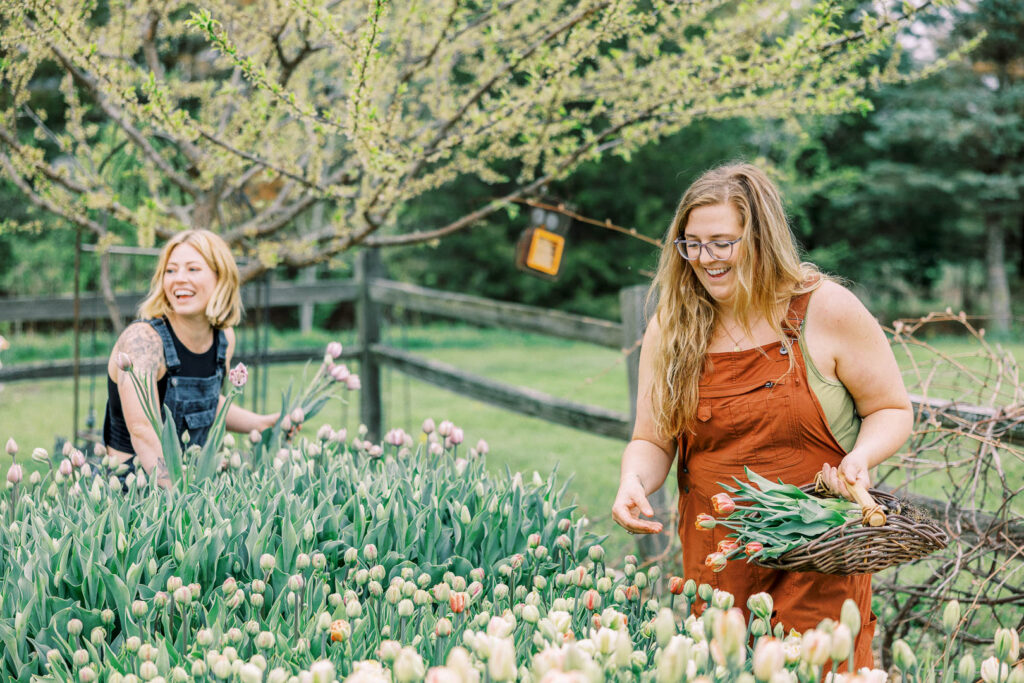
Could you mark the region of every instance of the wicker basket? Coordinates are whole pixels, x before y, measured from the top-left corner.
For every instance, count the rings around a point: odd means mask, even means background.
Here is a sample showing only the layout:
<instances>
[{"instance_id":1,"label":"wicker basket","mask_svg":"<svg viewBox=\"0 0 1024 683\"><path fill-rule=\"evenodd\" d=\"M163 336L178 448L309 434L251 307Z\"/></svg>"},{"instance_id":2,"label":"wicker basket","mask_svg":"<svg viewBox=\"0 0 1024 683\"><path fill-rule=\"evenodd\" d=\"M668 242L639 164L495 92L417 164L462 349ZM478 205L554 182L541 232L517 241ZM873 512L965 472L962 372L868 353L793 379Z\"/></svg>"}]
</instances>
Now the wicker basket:
<instances>
[{"instance_id":1,"label":"wicker basket","mask_svg":"<svg viewBox=\"0 0 1024 683\"><path fill-rule=\"evenodd\" d=\"M892 495L870 488L867 492L885 513L884 524L877 526L867 526L859 520L852 520L827 532L819 537L778 557L753 560L760 566L797 572L812 571L829 574L846 575L879 572L893 565L916 560L948 545L948 536L937 523L919 509L904 503ZM801 487L805 492L823 497L835 497L827 488L823 489L820 482Z\"/></svg>"}]
</instances>

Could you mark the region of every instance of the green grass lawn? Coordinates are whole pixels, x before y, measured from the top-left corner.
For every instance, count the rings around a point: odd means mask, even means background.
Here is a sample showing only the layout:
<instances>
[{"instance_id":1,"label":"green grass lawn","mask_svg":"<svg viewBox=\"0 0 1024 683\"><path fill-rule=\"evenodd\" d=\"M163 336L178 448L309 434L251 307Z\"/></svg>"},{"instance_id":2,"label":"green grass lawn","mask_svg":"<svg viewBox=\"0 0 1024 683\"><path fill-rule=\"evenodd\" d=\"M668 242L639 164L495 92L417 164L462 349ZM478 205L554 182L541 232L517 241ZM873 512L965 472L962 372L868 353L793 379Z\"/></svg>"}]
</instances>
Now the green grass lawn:
<instances>
[{"instance_id":1,"label":"green grass lawn","mask_svg":"<svg viewBox=\"0 0 1024 683\"><path fill-rule=\"evenodd\" d=\"M609 510L618 482L618 462L624 444L618 440L597 436L505 411L384 369L382 373L384 427L400 427L417 436L424 418L448 419L465 429L467 447L484 438L490 446L489 468L498 473L507 467L530 476L534 470L546 477L557 466L560 482L573 475L569 491L576 497L580 511L593 521L592 529L600 535L611 534L609 550L620 555L633 551L631 539L609 519ZM384 338L389 344L505 382L524 385L549 394L628 413L628 391L623 357L618 351L535 335L462 327L442 326L422 329L386 329ZM36 446L53 449L55 435L67 436L71 432L72 386L70 379L7 383L0 391L0 441L13 436L26 456ZM349 394L350 405L331 404L305 428L312 434L324 422L353 431L358 427L358 395ZM280 394L292 381L300 387L304 364L271 365L268 374L268 411L277 409ZM314 338L274 334L271 347L319 346L331 337L319 332ZM95 410L100 428L106 399L105 378L98 377L95 386ZM83 423L90 403L91 378L85 377L80 388ZM36 360L31 353L22 352L25 360Z\"/></svg>"},{"instance_id":2,"label":"green grass lawn","mask_svg":"<svg viewBox=\"0 0 1024 683\"><path fill-rule=\"evenodd\" d=\"M619 556L632 550L632 540L611 521L608 512L618 484L618 463L624 443L491 407L385 369L383 375L385 428L398 427L417 435L423 418L450 419L465 430L467 446L482 438L490 443L489 468L498 472L507 467L530 476L534 470L545 476L557 466L559 478L574 477L569 489L596 533L610 535L608 549ZM491 329L441 325L422 328L389 327L384 334L386 343L504 382L531 387L552 395L628 413L628 391L622 354L615 350L541 336ZM10 383L0 389L0 441L14 436L26 456L36 446L53 449L55 435L67 436L71 431L72 396L70 379ZM353 393L350 405L330 405L306 428L312 433L323 422L353 430L358 427L358 398ZM268 371L268 410L276 410L278 398L290 382L300 383L303 364L271 366ZM62 356L69 347L66 339L21 340L19 358L25 362ZM101 427L105 398L105 379L84 377L80 389L82 422L88 412L92 393L97 423ZM310 335L272 334L272 348L321 347L332 336L321 331ZM961 340L941 339L931 342L940 349L981 372L981 360L970 357L972 346ZM1018 360L1024 358L1024 343L1008 347ZM673 500L676 494L674 479L670 474L669 493ZM1018 463L1010 465L1016 477L1024 473ZM912 351L920 362L925 351ZM906 358L900 365L910 368ZM242 403L250 408L251 398Z\"/></svg>"}]
</instances>

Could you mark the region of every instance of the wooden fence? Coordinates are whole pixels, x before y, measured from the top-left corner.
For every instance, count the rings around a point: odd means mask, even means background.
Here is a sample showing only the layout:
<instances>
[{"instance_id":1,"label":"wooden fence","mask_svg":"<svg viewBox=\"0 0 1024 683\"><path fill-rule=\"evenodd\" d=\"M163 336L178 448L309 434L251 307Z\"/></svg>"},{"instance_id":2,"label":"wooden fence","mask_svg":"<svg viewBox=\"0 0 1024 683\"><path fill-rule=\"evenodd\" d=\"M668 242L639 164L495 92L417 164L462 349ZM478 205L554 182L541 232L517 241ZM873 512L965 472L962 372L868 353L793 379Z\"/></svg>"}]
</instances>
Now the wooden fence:
<instances>
[{"instance_id":1,"label":"wooden fence","mask_svg":"<svg viewBox=\"0 0 1024 683\"><path fill-rule=\"evenodd\" d=\"M260 294L254 286L242 289L246 306L296 306L306 303L355 303L359 342L345 349L345 357L358 360L361 380L360 415L372 438L378 439L382 432L381 367L386 366L405 374L492 405L591 433L628 440L635 418L640 339L646 324L644 305L646 287L629 287L620 293L622 320L617 322L426 288L384 279L377 251L364 249L360 254L354 279L319 281L313 284L277 284ZM626 356L629 412L610 411L487 378L383 344L381 337L382 309L391 306L478 324L550 335L620 350ZM45 299L0 299L0 320L49 321L74 319L75 309L73 298L64 296ZM1005 417L987 408L950 405L946 402L913 397L917 409L948 422L952 420L1008 422ZM74 368L71 362L51 362L0 368L0 382L69 376ZM239 360L264 364L318 359L321 349L313 350L262 351L255 357L240 353ZM80 299L78 319L103 318L107 311L98 296ZM642 537L640 551L651 557L664 547L672 530L666 528L661 537ZM1003 441L1024 445L1024 425L1018 423L1003 433ZM82 360L78 368L84 372L103 372L105 357ZM122 310L133 310L142 294L119 294L118 303ZM664 488L651 500L657 511L669 509Z\"/></svg>"}]
</instances>

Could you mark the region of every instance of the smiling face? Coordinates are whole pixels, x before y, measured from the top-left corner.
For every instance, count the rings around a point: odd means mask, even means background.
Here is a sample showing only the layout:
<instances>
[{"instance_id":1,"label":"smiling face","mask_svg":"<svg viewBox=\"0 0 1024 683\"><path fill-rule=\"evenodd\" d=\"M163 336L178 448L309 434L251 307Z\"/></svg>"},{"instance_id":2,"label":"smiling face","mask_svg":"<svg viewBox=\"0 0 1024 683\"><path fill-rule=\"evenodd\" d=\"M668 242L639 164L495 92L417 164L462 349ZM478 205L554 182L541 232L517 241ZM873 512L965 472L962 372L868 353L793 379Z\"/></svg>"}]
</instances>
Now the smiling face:
<instances>
[{"instance_id":1,"label":"smiling face","mask_svg":"<svg viewBox=\"0 0 1024 683\"><path fill-rule=\"evenodd\" d=\"M735 240L743 236L743 231L738 210L730 203L700 206L690 212L683 234L684 239L703 243ZM744 250L741 242L734 245L730 258L723 260L712 260L707 248L701 249L699 258L688 262L698 279L713 299L720 304L728 304L735 294L737 275L736 268L741 261Z\"/></svg>"},{"instance_id":2,"label":"smiling face","mask_svg":"<svg viewBox=\"0 0 1024 683\"><path fill-rule=\"evenodd\" d=\"M172 250L163 273L163 292L174 314L184 317L205 317L207 306L215 290L217 283L217 275L196 248L189 244L181 243Z\"/></svg>"}]
</instances>

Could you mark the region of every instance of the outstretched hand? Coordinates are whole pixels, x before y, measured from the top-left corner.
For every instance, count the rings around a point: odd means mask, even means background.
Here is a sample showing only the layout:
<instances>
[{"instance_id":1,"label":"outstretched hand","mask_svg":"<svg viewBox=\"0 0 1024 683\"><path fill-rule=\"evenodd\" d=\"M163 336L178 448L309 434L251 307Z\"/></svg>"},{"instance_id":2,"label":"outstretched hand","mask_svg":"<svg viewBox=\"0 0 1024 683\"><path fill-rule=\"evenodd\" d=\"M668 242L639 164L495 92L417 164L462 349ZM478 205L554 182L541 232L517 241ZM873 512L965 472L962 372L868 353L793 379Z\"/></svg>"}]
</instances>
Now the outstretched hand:
<instances>
[{"instance_id":1,"label":"outstretched hand","mask_svg":"<svg viewBox=\"0 0 1024 683\"><path fill-rule=\"evenodd\" d=\"M653 520L644 520L639 516L653 517L654 511L647 498L645 489L638 475L627 475L620 484L612 509L612 516L614 521L631 533L649 534L662 532L663 524Z\"/></svg>"}]
</instances>

